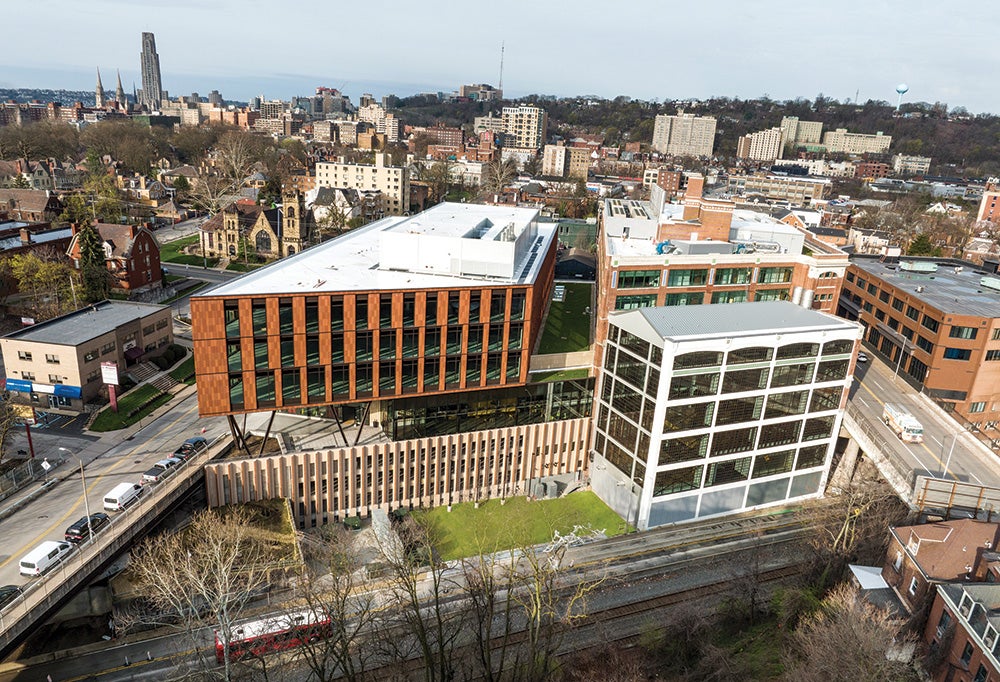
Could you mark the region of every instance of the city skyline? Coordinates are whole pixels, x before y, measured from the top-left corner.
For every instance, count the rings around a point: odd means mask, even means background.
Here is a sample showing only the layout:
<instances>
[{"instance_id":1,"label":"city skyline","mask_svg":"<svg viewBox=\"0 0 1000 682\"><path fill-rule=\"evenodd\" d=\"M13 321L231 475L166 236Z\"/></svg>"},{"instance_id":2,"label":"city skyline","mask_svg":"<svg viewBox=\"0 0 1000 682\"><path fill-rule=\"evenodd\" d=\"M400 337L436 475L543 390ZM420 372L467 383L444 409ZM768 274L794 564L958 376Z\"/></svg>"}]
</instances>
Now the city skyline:
<instances>
[{"instance_id":1,"label":"city skyline","mask_svg":"<svg viewBox=\"0 0 1000 682\"><path fill-rule=\"evenodd\" d=\"M162 58L163 86L172 96L218 89L229 99L246 100L260 94L280 99L307 93L320 84L338 88L355 97L364 91L405 95L423 91L454 90L461 82L499 82L501 41L505 44L504 89L512 98L528 94L626 96L642 99L680 99L725 96L753 98L766 94L775 99L813 98L819 93L842 101L849 99L894 101L896 83L907 82L912 88L903 101L940 101L975 112L1000 112L1000 105L992 91L981 87L979 74L990 72L1000 59L990 48L990 25L975 16L951 13L941 3L897 1L835 11L774 0L747 6L729 2L686 8L683 25L647 19L663 12L654 2L633 4L614 35L597 18L606 8L587 2L574 6L573 11L515 0L505 6L504 14L531 17L515 31L498 28L490 39L465 40L464 27L497 20L494 12L475 8L456 20L440 0L425 3L419 16L407 21L385 21L373 34L330 28L362 24L373 16L390 16L396 6L385 2L387 12L372 12L370 7L313 8L308 22L288 21L278 33L271 21L254 21L267 6L257 0L238 5L230 0L174 2L172 13L155 12L152 1L94 0L85 4L54 0L45 9L18 5L7 12L13 26L6 55L32 54L31 64L0 57L0 87L92 89L95 69L121 69L126 82L140 80L135 47L143 30L156 32ZM553 51L552 30L577 46L589 42L592 50ZM48 37L49 50L31 50L39 36ZM91 36L109 31L121 39L96 41ZM451 35L451 41L428 40L434 35Z\"/></svg>"}]
</instances>

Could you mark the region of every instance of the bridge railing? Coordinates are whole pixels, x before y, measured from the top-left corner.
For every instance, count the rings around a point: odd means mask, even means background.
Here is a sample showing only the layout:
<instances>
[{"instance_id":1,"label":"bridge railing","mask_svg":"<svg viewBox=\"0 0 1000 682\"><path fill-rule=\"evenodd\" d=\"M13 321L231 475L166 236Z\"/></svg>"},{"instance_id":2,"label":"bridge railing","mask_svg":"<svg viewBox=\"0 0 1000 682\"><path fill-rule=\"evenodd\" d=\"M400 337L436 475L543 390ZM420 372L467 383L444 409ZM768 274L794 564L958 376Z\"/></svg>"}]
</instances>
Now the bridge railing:
<instances>
[{"instance_id":1,"label":"bridge railing","mask_svg":"<svg viewBox=\"0 0 1000 682\"><path fill-rule=\"evenodd\" d=\"M884 431L870 421L870 417L852 403L848 403L843 424L859 443L863 452L874 462L882 474L900 497L912 505L914 501L912 498L916 479L916 470L902 467L895 457L886 456L883 451L890 451L894 449L884 435Z\"/></svg>"},{"instance_id":2,"label":"bridge railing","mask_svg":"<svg viewBox=\"0 0 1000 682\"><path fill-rule=\"evenodd\" d=\"M13 602L0 610L0 654L6 654L34 624L38 619L54 610L73 591L99 567L124 549L185 492L189 489L191 480L204 473L202 465L218 454L222 448L218 447L219 438L210 447L180 464L174 474L151 487L151 492L142 495L137 503L113 515L108 528L84 542L58 565L26 586L22 594Z\"/></svg>"}]
</instances>

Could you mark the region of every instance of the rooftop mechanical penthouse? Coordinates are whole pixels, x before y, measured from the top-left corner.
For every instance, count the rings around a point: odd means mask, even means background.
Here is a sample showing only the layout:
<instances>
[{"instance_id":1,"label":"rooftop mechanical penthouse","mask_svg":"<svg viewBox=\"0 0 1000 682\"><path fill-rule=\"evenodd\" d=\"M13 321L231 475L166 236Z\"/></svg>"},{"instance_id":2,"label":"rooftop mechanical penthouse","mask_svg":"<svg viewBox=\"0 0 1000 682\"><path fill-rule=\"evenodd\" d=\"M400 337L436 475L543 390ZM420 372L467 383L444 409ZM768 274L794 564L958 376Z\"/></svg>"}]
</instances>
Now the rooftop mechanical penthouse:
<instances>
[{"instance_id":1,"label":"rooftop mechanical penthouse","mask_svg":"<svg viewBox=\"0 0 1000 682\"><path fill-rule=\"evenodd\" d=\"M542 314L551 289L555 254L555 225L539 224L534 209L444 203L411 217L388 217L192 297L191 310L200 414L205 416L280 409L307 408L525 384L529 355L539 334Z\"/></svg>"}]
</instances>

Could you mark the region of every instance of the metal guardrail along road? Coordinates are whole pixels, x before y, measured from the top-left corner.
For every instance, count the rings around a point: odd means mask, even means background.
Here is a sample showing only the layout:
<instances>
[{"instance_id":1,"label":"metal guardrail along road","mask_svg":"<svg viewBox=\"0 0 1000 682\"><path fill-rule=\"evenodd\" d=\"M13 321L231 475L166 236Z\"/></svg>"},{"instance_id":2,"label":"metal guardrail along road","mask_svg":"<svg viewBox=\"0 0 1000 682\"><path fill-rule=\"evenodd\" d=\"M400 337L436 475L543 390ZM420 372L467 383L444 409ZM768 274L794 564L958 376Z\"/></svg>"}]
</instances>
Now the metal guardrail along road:
<instances>
[{"instance_id":1,"label":"metal guardrail along road","mask_svg":"<svg viewBox=\"0 0 1000 682\"><path fill-rule=\"evenodd\" d=\"M124 511L115 514L109 527L95 536L92 542L83 543L56 567L27 586L20 597L0 611L0 655L6 655L23 639L38 620L55 611L71 594L77 590L104 564L123 550L166 510L170 508L191 486L192 481L204 473L202 465L218 453L218 442L181 464L173 475L148 489L138 502Z\"/></svg>"}]
</instances>

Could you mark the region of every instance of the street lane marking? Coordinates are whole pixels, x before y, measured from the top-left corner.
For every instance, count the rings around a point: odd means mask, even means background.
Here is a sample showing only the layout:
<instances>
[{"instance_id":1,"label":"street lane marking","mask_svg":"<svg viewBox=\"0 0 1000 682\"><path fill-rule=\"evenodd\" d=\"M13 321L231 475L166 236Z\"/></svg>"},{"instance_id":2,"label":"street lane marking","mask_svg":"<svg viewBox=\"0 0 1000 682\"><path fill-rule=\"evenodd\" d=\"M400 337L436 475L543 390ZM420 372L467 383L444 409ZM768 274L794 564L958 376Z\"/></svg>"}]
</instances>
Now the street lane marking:
<instances>
[{"instance_id":1,"label":"street lane marking","mask_svg":"<svg viewBox=\"0 0 1000 682\"><path fill-rule=\"evenodd\" d=\"M943 443L940 441L935 437L929 434L928 433L928 437L934 440L939 446L943 447Z\"/></svg>"},{"instance_id":2,"label":"street lane marking","mask_svg":"<svg viewBox=\"0 0 1000 682\"><path fill-rule=\"evenodd\" d=\"M859 396L858 395L858 400L862 402L867 408L868 408L872 407L865 401L863 397Z\"/></svg>"},{"instance_id":3,"label":"street lane marking","mask_svg":"<svg viewBox=\"0 0 1000 682\"><path fill-rule=\"evenodd\" d=\"M59 526L66 522L84 502L81 495L65 514L54 522L40 534L36 536L33 540L12 553L8 559L0 563L0 570L16 558L20 559L23 554L36 546ZM91 492L105 477L117 468L128 461L144 444L139 444L123 456L98 476L96 480L87 488L87 493ZM194 407L184 412L171 422L165 425L150 438L150 440L157 438L167 429L174 426L177 422L197 409L197 404Z\"/></svg>"},{"instance_id":4,"label":"street lane marking","mask_svg":"<svg viewBox=\"0 0 1000 682\"><path fill-rule=\"evenodd\" d=\"M900 442L903 446L926 472L933 477L931 472L908 446L900 439ZM869 388L862 383L860 387L867 391L880 406L884 406L884 402ZM944 463L927 447L926 443L922 442L920 444L932 458L937 463L944 467ZM894 432L886 426L886 429L895 436ZM948 472L944 471L946 477Z\"/></svg>"},{"instance_id":5,"label":"street lane marking","mask_svg":"<svg viewBox=\"0 0 1000 682\"><path fill-rule=\"evenodd\" d=\"M872 383L878 388L883 391L885 390L883 386L876 381L878 380L872 379ZM872 395L874 396L874 392Z\"/></svg>"}]
</instances>

